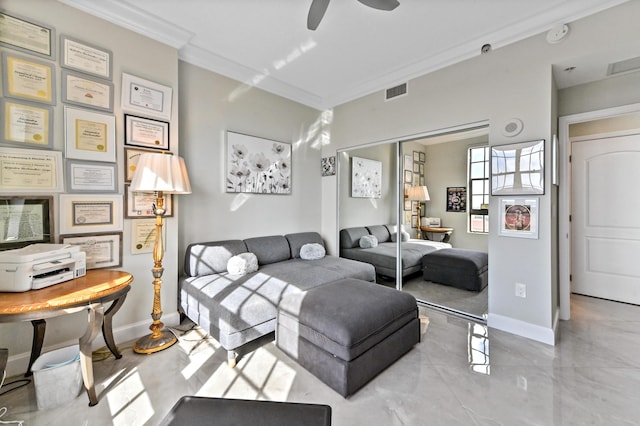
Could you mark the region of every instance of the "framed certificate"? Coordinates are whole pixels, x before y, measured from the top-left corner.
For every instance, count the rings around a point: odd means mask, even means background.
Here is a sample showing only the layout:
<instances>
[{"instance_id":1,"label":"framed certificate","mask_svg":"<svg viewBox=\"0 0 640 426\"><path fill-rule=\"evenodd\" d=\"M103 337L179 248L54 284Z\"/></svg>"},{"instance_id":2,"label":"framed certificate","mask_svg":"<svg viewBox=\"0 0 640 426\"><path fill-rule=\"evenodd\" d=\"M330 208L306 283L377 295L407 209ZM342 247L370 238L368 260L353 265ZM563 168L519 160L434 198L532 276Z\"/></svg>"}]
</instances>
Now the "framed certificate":
<instances>
[{"instance_id":1,"label":"framed certificate","mask_svg":"<svg viewBox=\"0 0 640 426\"><path fill-rule=\"evenodd\" d=\"M125 201L126 203L125 218L146 218L155 217L154 210L155 197L153 193L130 191L130 185L125 185ZM173 198L173 194L164 194L164 206L165 212L164 217L169 217L173 216L172 202Z\"/></svg>"},{"instance_id":2,"label":"framed certificate","mask_svg":"<svg viewBox=\"0 0 640 426\"><path fill-rule=\"evenodd\" d=\"M36 193L63 192L62 153L57 151L39 150L34 150L0 147L0 192L21 193Z\"/></svg>"},{"instance_id":3,"label":"framed certificate","mask_svg":"<svg viewBox=\"0 0 640 426\"><path fill-rule=\"evenodd\" d=\"M60 235L60 243L80 246L80 250L86 252L86 265L87 269L95 269L111 267L118 267L122 266L122 240L123 232L118 232L114 233L107 233L88 235Z\"/></svg>"},{"instance_id":4,"label":"framed certificate","mask_svg":"<svg viewBox=\"0 0 640 426\"><path fill-rule=\"evenodd\" d=\"M115 116L81 109L69 107L64 107L65 123L65 157L70 158L93 161L116 162L115 126Z\"/></svg>"},{"instance_id":5,"label":"framed certificate","mask_svg":"<svg viewBox=\"0 0 640 426\"><path fill-rule=\"evenodd\" d=\"M53 243L53 196L18 196L12 197L0 196L0 249L10 249L23 247L30 244L39 243Z\"/></svg>"},{"instance_id":6,"label":"framed certificate","mask_svg":"<svg viewBox=\"0 0 640 426\"><path fill-rule=\"evenodd\" d=\"M46 62L38 59L12 55L7 52L3 52L2 56L3 68L3 91L5 96L54 105L56 104L55 89L55 68L52 63Z\"/></svg>"},{"instance_id":7,"label":"framed certificate","mask_svg":"<svg viewBox=\"0 0 640 426\"><path fill-rule=\"evenodd\" d=\"M60 224L60 233L63 234L107 232L118 231L122 231L122 224L123 220L122 211L122 195L72 194L60 194L60 209L61 213Z\"/></svg>"},{"instance_id":8,"label":"framed certificate","mask_svg":"<svg viewBox=\"0 0 640 426\"><path fill-rule=\"evenodd\" d=\"M117 170L116 163L93 162L81 161L70 159L66 159L66 191L71 193L98 192L114 193L118 191L117 182Z\"/></svg>"},{"instance_id":9,"label":"framed certificate","mask_svg":"<svg viewBox=\"0 0 640 426\"><path fill-rule=\"evenodd\" d=\"M125 73L122 74L122 105L123 109L157 117L168 120L172 119L171 118L172 88Z\"/></svg>"},{"instance_id":10,"label":"framed certificate","mask_svg":"<svg viewBox=\"0 0 640 426\"><path fill-rule=\"evenodd\" d=\"M50 58L55 55L55 29L40 24L30 19L26 19L16 15L10 14L0 11L0 45L28 53Z\"/></svg>"},{"instance_id":11,"label":"framed certificate","mask_svg":"<svg viewBox=\"0 0 640 426\"><path fill-rule=\"evenodd\" d=\"M14 100L7 98L2 98L0 101L0 115L3 124L0 136L0 141L9 144L32 148L42 148L51 149L53 145L53 107L40 104Z\"/></svg>"},{"instance_id":12,"label":"framed certificate","mask_svg":"<svg viewBox=\"0 0 640 426\"><path fill-rule=\"evenodd\" d=\"M113 83L108 81L69 71L63 69L62 74L62 102L109 112L113 112Z\"/></svg>"},{"instance_id":13,"label":"framed certificate","mask_svg":"<svg viewBox=\"0 0 640 426\"><path fill-rule=\"evenodd\" d=\"M61 60L60 64L62 67L78 71L108 80L112 80L112 52L107 49L93 45L89 43L72 38L66 35L61 35L60 40Z\"/></svg>"},{"instance_id":14,"label":"framed certificate","mask_svg":"<svg viewBox=\"0 0 640 426\"><path fill-rule=\"evenodd\" d=\"M169 150L169 123L131 115L125 114L125 145L166 150Z\"/></svg>"},{"instance_id":15,"label":"framed certificate","mask_svg":"<svg viewBox=\"0 0 640 426\"><path fill-rule=\"evenodd\" d=\"M134 174L137 168L137 164L141 154L146 153L158 152L156 151L146 149L130 148L125 148L125 182L131 182ZM167 152L165 154L171 154L173 153Z\"/></svg>"},{"instance_id":16,"label":"framed certificate","mask_svg":"<svg viewBox=\"0 0 640 426\"><path fill-rule=\"evenodd\" d=\"M131 221L131 254L152 253L155 241L156 229L155 218L153 219L139 219ZM166 241L166 227L163 227L163 241Z\"/></svg>"}]
</instances>

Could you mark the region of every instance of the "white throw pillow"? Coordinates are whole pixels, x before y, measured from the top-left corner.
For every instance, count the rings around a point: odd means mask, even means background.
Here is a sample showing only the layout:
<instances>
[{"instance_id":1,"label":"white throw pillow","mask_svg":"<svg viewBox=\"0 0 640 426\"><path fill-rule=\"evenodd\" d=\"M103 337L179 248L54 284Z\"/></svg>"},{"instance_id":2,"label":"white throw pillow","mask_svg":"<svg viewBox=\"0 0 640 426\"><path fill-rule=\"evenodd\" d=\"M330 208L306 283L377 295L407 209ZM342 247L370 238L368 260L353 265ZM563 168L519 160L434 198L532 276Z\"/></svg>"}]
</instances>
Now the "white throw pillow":
<instances>
[{"instance_id":1,"label":"white throw pillow","mask_svg":"<svg viewBox=\"0 0 640 426\"><path fill-rule=\"evenodd\" d=\"M242 275L257 271L258 269L258 263L256 255L252 253L248 252L239 254L230 258L227 263L227 270L230 274L237 275Z\"/></svg>"},{"instance_id":2,"label":"white throw pillow","mask_svg":"<svg viewBox=\"0 0 640 426\"><path fill-rule=\"evenodd\" d=\"M402 232L401 230L401 241L404 242L409 240L410 238L410 234L407 232L403 230ZM392 242L396 242L397 240L397 235L396 233L392 233L391 236L391 240Z\"/></svg>"},{"instance_id":3,"label":"white throw pillow","mask_svg":"<svg viewBox=\"0 0 640 426\"><path fill-rule=\"evenodd\" d=\"M311 260L320 259L324 257L326 253L324 246L318 243L307 243L302 246L300 250L300 258L304 260Z\"/></svg>"},{"instance_id":4,"label":"white throw pillow","mask_svg":"<svg viewBox=\"0 0 640 426\"><path fill-rule=\"evenodd\" d=\"M377 238L373 235L365 235L360 238L359 242L359 246L362 248L372 248L378 246L378 242Z\"/></svg>"}]
</instances>

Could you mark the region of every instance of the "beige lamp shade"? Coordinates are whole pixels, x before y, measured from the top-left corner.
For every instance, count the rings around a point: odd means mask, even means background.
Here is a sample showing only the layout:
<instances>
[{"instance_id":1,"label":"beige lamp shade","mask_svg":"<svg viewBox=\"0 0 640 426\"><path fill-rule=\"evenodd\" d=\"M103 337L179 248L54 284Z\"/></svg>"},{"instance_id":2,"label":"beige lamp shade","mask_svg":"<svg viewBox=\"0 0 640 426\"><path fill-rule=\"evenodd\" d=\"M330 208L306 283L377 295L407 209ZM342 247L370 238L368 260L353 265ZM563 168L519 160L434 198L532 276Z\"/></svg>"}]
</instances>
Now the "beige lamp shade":
<instances>
[{"instance_id":1,"label":"beige lamp shade","mask_svg":"<svg viewBox=\"0 0 640 426\"><path fill-rule=\"evenodd\" d=\"M131 190L141 192L151 192L160 191L167 194L187 194L191 193L191 187L186 167L183 158L174 155L158 153L142 153L136 165L136 170L131 183Z\"/></svg>"},{"instance_id":2,"label":"beige lamp shade","mask_svg":"<svg viewBox=\"0 0 640 426\"><path fill-rule=\"evenodd\" d=\"M411 186L407 191L407 199L414 201L429 201L430 199L428 190L426 186Z\"/></svg>"}]
</instances>

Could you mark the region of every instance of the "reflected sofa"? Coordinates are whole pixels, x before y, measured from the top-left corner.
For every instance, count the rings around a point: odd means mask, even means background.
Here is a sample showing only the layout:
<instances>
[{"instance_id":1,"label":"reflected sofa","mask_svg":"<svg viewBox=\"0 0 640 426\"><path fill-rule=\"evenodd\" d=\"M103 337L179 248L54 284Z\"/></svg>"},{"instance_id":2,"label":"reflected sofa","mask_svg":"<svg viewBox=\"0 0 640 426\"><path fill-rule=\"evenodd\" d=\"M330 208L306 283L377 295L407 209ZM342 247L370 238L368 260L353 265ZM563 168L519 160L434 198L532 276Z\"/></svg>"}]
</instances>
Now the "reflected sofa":
<instances>
[{"instance_id":1,"label":"reflected sofa","mask_svg":"<svg viewBox=\"0 0 640 426\"><path fill-rule=\"evenodd\" d=\"M378 275L392 278L396 278L396 260L397 256L396 231L396 225L373 225L369 226L353 227L342 229L339 234L340 244L340 257L368 263L373 265ZM410 239L406 237L401 241L402 253L402 277L422 271L422 259L425 254L445 248L452 248L451 244L427 240ZM369 248L360 248L361 237L372 235L377 239L377 246Z\"/></svg>"}]
</instances>

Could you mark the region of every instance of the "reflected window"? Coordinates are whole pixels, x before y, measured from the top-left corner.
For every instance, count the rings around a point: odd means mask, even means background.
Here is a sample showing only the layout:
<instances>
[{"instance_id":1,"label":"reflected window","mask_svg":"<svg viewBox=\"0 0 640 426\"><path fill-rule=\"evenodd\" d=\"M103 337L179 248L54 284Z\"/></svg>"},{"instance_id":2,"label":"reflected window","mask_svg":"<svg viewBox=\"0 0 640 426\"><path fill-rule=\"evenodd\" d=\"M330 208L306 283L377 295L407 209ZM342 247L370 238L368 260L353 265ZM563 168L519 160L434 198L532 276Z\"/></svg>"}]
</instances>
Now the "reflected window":
<instances>
[{"instance_id":1,"label":"reflected window","mask_svg":"<svg viewBox=\"0 0 640 426\"><path fill-rule=\"evenodd\" d=\"M489 350L488 327L477 323L468 323L468 360L471 370L478 373L490 375Z\"/></svg>"},{"instance_id":2,"label":"reflected window","mask_svg":"<svg viewBox=\"0 0 640 426\"><path fill-rule=\"evenodd\" d=\"M488 146L482 146L469 148L468 157L469 194L468 198L469 202L468 217L468 231L476 233L488 233L489 229L488 209L489 197L489 179L490 173L489 168L490 152Z\"/></svg>"}]
</instances>

